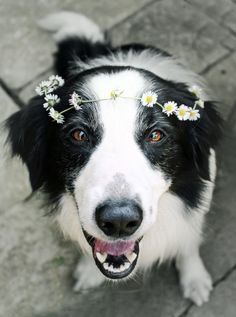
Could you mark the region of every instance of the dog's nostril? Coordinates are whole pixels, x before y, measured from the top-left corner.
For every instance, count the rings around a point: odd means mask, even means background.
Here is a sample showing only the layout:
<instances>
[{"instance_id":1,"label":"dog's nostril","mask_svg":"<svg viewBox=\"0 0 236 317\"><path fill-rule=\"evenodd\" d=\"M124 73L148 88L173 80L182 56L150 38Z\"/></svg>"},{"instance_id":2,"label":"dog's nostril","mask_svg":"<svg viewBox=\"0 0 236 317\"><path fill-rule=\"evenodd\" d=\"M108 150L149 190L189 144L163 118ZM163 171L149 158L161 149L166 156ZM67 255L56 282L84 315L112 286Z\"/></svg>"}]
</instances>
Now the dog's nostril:
<instances>
[{"instance_id":1,"label":"dog's nostril","mask_svg":"<svg viewBox=\"0 0 236 317\"><path fill-rule=\"evenodd\" d=\"M131 228L138 226L137 225L137 221L132 221L128 223L127 223L126 227Z\"/></svg>"},{"instance_id":2,"label":"dog's nostril","mask_svg":"<svg viewBox=\"0 0 236 317\"><path fill-rule=\"evenodd\" d=\"M109 201L98 207L96 210L95 216L98 227L108 236L118 237L127 236L133 234L137 230L140 225L142 221L142 211L140 207L132 201L120 202L111 203L113 202Z\"/></svg>"},{"instance_id":3,"label":"dog's nostril","mask_svg":"<svg viewBox=\"0 0 236 317\"><path fill-rule=\"evenodd\" d=\"M102 223L101 224L102 229L103 228L107 228L110 229L114 227L114 225L110 222L104 222Z\"/></svg>"}]
</instances>

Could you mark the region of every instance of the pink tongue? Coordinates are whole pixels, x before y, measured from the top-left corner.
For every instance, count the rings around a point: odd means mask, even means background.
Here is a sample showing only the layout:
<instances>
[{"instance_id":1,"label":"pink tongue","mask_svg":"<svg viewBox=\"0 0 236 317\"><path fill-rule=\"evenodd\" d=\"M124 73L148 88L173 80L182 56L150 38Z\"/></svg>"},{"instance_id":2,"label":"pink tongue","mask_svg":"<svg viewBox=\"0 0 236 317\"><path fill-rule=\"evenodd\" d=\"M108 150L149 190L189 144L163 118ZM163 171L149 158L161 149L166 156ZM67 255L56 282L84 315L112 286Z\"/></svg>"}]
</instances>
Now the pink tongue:
<instances>
[{"instance_id":1,"label":"pink tongue","mask_svg":"<svg viewBox=\"0 0 236 317\"><path fill-rule=\"evenodd\" d=\"M111 255L116 256L131 252L134 250L135 242L133 241L123 241L111 242L107 242L96 239L94 249L95 253L98 252L103 253L107 253Z\"/></svg>"}]
</instances>

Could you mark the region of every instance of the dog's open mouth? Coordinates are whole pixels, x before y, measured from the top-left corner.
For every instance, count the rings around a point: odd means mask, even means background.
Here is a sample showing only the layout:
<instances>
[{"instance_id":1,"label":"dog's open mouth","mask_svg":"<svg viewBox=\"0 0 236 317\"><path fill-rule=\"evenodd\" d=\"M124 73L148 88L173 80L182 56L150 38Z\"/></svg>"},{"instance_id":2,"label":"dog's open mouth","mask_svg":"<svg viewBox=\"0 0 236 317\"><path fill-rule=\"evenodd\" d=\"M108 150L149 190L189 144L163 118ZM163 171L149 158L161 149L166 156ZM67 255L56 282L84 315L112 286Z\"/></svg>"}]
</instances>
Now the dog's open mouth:
<instances>
[{"instance_id":1,"label":"dog's open mouth","mask_svg":"<svg viewBox=\"0 0 236 317\"><path fill-rule=\"evenodd\" d=\"M92 237L85 233L85 236L92 249L93 256L96 264L100 271L107 277L111 279L120 279L128 276L134 269L136 265L139 253L139 241L133 241L121 240L106 242Z\"/></svg>"}]
</instances>

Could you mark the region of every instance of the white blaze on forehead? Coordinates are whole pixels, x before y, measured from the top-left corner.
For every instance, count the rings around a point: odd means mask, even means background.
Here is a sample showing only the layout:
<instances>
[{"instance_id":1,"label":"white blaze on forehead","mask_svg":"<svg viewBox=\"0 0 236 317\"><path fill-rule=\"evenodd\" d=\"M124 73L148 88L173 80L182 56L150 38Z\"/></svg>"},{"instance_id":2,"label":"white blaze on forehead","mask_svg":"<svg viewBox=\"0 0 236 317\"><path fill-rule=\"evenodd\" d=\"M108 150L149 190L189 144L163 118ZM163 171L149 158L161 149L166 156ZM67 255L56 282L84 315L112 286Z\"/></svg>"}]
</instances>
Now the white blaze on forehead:
<instances>
[{"instance_id":1,"label":"white blaze on forehead","mask_svg":"<svg viewBox=\"0 0 236 317\"><path fill-rule=\"evenodd\" d=\"M99 119L103 127L103 135L101 144L98 147L98 151L94 155L102 161L96 163L98 164L109 164L105 167L111 170L109 174L113 176L116 173L126 173L127 172L126 168L131 169L132 161L140 155L143 161L147 161L140 149L135 140L135 131L137 128L137 117L139 101L131 98L138 98L147 84L144 78L136 71L125 70L121 72L113 74L104 74L94 77L89 84L89 87L95 96L100 99L109 97L112 90L117 89L123 92L121 96L128 97L132 99L119 97L116 100L100 101L98 105L99 111Z\"/></svg>"},{"instance_id":2,"label":"white blaze on forehead","mask_svg":"<svg viewBox=\"0 0 236 317\"><path fill-rule=\"evenodd\" d=\"M92 78L88 85L89 88L95 95L97 99L109 98L113 90L117 90L123 93L121 96L115 100L101 101L99 105L101 120L103 124L105 129L112 129L114 132L114 129L121 128L121 122L124 129L124 125L131 131L134 127L135 122L137 114L138 105L138 101L133 99L122 98L122 96L134 98L140 97L140 95L147 84L142 76L136 71L125 70L117 73L107 74L102 74Z\"/></svg>"}]
</instances>

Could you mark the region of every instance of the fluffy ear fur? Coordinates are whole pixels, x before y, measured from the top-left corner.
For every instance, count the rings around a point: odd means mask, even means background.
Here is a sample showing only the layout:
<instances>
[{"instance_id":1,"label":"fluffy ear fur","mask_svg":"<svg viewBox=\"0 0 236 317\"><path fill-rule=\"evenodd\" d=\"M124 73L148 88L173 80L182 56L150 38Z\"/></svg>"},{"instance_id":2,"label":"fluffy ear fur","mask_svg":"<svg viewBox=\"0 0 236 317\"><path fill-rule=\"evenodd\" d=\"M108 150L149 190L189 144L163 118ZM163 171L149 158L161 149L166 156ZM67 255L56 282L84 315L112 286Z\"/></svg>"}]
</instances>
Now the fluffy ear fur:
<instances>
[{"instance_id":1,"label":"fluffy ear fur","mask_svg":"<svg viewBox=\"0 0 236 317\"><path fill-rule=\"evenodd\" d=\"M221 138L222 132L222 120L216 109L216 106L211 102L205 102L205 107L201 113L201 117L198 122L194 123L191 122L190 128L188 130L188 134L187 141L191 143L190 154L190 158L194 162L199 174L203 179L210 180L209 169L209 160L208 160L211 148L215 149L217 145Z\"/></svg>"},{"instance_id":2,"label":"fluffy ear fur","mask_svg":"<svg viewBox=\"0 0 236 317\"><path fill-rule=\"evenodd\" d=\"M45 166L46 162L47 144L46 140L48 120L46 111L42 111L42 101L40 97L37 97L32 99L28 106L15 113L9 118L7 120L5 125L9 132L7 140L10 143L12 151L12 156L19 156L27 166L29 171L31 185L33 190L34 191L40 188L43 184L45 180L46 168Z\"/></svg>"}]
</instances>

